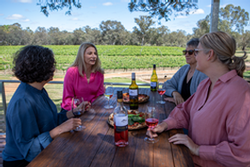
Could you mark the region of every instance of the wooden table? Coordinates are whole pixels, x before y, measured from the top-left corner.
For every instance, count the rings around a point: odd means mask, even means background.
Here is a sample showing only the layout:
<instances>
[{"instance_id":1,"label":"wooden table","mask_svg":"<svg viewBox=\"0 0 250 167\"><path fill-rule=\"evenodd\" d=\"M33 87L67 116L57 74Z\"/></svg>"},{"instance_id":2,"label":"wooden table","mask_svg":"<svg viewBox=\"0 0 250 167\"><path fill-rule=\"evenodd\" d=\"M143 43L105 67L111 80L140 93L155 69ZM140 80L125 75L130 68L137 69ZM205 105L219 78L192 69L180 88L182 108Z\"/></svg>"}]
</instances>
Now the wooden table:
<instances>
[{"instance_id":1,"label":"wooden table","mask_svg":"<svg viewBox=\"0 0 250 167\"><path fill-rule=\"evenodd\" d=\"M112 127L107 124L108 117L113 111L113 109L107 110L103 108L107 103L106 97L100 97L92 104L96 114L92 115L84 114L81 118L85 127L87 128L80 132L72 132L64 133L55 138L50 145L43 150L28 166L31 167L43 167L47 166L56 167L112 167L127 167L131 166L140 167L144 166L149 167L158 167L162 166L167 167L181 167L194 166L191 155L187 147L183 145L174 145L168 142L168 138L172 135L177 133L183 133L182 130L172 130L159 134L159 142L151 145L143 141L146 133L146 128L139 130L129 131L129 145L124 148L119 148L114 145L114 131ZM138 93L150 95L150 99L148 103L139 105L139 111L145 112L147 104L153 103L156 101L160 100L160 95L156 92L152 92L147 88L140 88ZM156 108L160 113L160 122L167 117L175 106L173 103L166 102L166 104L156 104ZM114 96L109 103L116 106L116 96ZM115 94L117 90L123 90L124 93L129 90L122 88L115 88Z\"/></svg>"}]
</instances>

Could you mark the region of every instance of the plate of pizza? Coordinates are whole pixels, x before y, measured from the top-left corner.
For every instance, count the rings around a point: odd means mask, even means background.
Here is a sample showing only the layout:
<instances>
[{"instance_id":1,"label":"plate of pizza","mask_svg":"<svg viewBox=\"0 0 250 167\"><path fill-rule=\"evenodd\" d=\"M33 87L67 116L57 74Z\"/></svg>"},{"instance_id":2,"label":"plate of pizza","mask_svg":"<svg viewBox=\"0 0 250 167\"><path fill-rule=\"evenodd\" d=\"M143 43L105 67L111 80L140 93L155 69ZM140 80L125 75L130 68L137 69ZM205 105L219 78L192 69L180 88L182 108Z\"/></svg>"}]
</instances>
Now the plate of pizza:
<instances>
[{"instance_id":1,"label":"plate of pizza","mask_svg":"<svg viewBox=\"0 0 250 167\"><path fill-rule=\"evenodd\" d=\"M141 103L139 104L144 103L148 102L149 98L149 96L145 94L138 94L138 103ZM123 102L125 103L129 103L129 93L123 93Z\"/></svg>"},{"instance_id":2,"label":"plate of pizza","mask_svg":"<svg viewBox=\"0 0 250 167\"><path fill-rule=\"evenodd\" d=\"M128 130L136 130L141 129L147 127L146 123L145 122L145 113L137 111L138 110L128 110ZM108 121L107 121L109 125L114 126L114 119L113 121L114 116L112 112L109 116Z\"/></svg>"}]
</instances>

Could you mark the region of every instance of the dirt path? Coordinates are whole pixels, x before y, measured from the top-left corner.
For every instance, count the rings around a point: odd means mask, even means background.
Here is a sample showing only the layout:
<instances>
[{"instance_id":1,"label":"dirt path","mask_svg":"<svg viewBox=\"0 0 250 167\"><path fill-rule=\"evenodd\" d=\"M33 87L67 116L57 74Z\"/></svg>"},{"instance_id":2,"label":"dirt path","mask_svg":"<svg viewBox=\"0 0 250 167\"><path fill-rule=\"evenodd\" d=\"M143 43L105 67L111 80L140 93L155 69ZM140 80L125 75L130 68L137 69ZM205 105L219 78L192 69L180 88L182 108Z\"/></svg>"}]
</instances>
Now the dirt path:
<instances>
[{"instance_id":1,"label":"dirt path","mask_svg":"<svg viewBox=\"0 0 250 167\"><path fill-rule=\"evenodd\" d=\"M162 80L165 80L171 78L173 75L177 70L177 69L173 70L165 70L157 71L158 78ZM128 71L130 72L124 72L110 73L104 74L104 78L113 78L117 77L124 78L131 78L131 73L132 71ZM134 71L136 74L137 79L141 80L145 82L147 82L148 78L149 80L152 73L152 69L151 71ZM19 84L20 83L5 83L5 89L6 95L11 94L13 94L17 88ZM53 81L63 81L64 79L64 75L59 75L55 74L55 76L63 76L59 78L54 78ZM13 77L12 76L11 80L17 80L17 78Z\"/></svg>"},{"instance_id":2,"label":"dirt path","mask_svg":"<svg viewBox=\"0 0 250 167\"><path fill-rule=\"evenodd\" d=\"M104 74L104 78L112 78L116 77L125 78L131 78L131 73L134 72L136 73L136 78L140 80L146 82L150 82L147 80L149 80L152 73L152 70L147 70L135 71L129 70L131 71L121 72L114 72L113 74L111 70L109 73ZM160 82L164 82L165 80L169 79L177 72L178 68L174 68L176 69L157 70L157 74ZM13 94L18 86L20 84L16 83L5 83L5 89L6 95L9 94ZM58 78L54 78L53 81L63 81L65 76L60 73L60 75L57 75L57 73L54 75L57 76L62 76ZM249 71L250 69L250 62L246 62L246 71ZM18 80L14 77L12 77L11 80Z\"/></svg>"}]
</instances>

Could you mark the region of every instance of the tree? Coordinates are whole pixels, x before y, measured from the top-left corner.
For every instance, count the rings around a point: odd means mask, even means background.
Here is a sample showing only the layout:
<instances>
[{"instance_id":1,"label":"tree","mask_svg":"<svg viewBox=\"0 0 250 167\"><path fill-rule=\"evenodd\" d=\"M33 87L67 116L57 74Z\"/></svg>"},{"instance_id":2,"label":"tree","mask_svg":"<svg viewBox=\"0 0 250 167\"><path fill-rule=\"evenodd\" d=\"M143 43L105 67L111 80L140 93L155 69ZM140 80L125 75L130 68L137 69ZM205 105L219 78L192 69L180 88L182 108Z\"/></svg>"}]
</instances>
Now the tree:
<instances>
[{"instance_id":1,"label":"tree","mask_svg":"<svg viewBox=\"0 0 250 167\"><path fill-rule=\"evenodd\" d=\"M7 44L14 45L21 45L23 41L23 35L21 25L18 23L14 23L14 24L9 26L7 32L6 36L6 40Z\"/></svg>"},{"instance_id":2,"label":"tree","mask_svg":"<svg viewBox=\"0 0 250 167\"><path fill-rule=\"evenodd\" d=\"M139 27L140 28L135 27L133 28L135 33L135 35L136 33L138 37L141 42L141 46L143 46L145 42L144 41L147 36L149 32L149 28L155 23L151 18L150 16L140 16L140 18L135 18L135 22Z\"/></svg>"},{"instance_id":3,"label":"tree","mask_svg":"<svg viewBox=\"0 0 250 167\"><path fill-rule=\"evenodd\" d=\"M170 19L169 15L170 17L173 13L175 16L182 15L188 15L192 8L193 9L198 9L196 2L198 2L195 0L191 1L171 0L131 0L131 1L128 6L130 12L139 11L145 12L149 12L149 13L151 17L155 17L158 16L158 20L160 20L163 18L167 21L171 20Z\"/></svg>"},{"instance_id":4,"label":"tree","mask_svg":"<svg viewBox=\"0 0 250 167\"><path fill-rule=\"evenodd\" d=\"M61 36L60 43L61 41L60 45L72 45L73 43L73 38L74 38L73 34L64 30L64 31L61 32Z\"/></svg>"},{"instance_id":5,"label":"tree","mask_svg":"<svg viewBox=\"0 0 250 167\"><path fill-rule=\"evenodd\" d=\"M125 29L123 25L122 26L121 22L108 20L106 21L102 21L100 25L100 28L102 36L103 42L108 44L111 45L119 44L120 34L125 31Z\"/></svg>"},{"instance_id":6,"label":"tree","mask_svg":"<svg viewBox=\"0 0 250 167\"><path fill-rule=\"evenodd\" d=\"M48 43L49 39L48 41L48 35L46 30L45 27L38 27L35 32L34 35L33 42L31 43L38 45L48 45L49 41Z\"/></svg>"},{"instance_id":7,"label":"tree","mask_svg":"<svg viewBox=\"0 0 250 167\"><path fill-rule=\"evenodd\" d=\"M234 35L232 34L237 31L240 34L244 32L244 26L246 26L249 20L249 14L245 10L240 8L239 6L237 7L236 7L231 4L230 4L225 7L226 8L221 8L219 14L218 30L220 31L224 31L230 34L230 35ZM209 14L203 19L199 20L197 24L198 28L193 28L195 38L196 37L200 37L206 33L208 33L210 28L210 19L211 15Z\"/></svg>"},{"instance_id":8,"label":"tree","mask_svg":"<svg viewBox=\"0 0 250 167\"><path fill-rule=\"evenodd\" d=\"M75 45L79 45L83 42L85 41L85 35L84 31L80 28L73 31L73 44Z\"/></svg>"},{"instance_id":9,"label":"tree","mask_svg":"<svg viewBox=\"0 0 250 167\"><path fill-rule=\"evenodd\" d=\"M202 19L197 22L197 24L198 28L193 28L194 35L193 36L194 38L198 38L205 34L205 33L209 33L210 25L209 15L208 15L204 18L206 19Z\"/></svg>"},{"instance_id":10,"label":"tree","mask_svg":"<svg viewBox=\"0 0 250 167\"><path fill-rule=\"evenodd\" d=\"M186 36L186 32L182 30L176 30L178 31L171 32L169 35L169 36L168 40L171 46L175 46L182 47L186 46L186 40L187 42Z\"/></svg>"},{"instance_id":11,"label":"tree","mask_svg":"<svg viewBox=\"0 0 250 167\"><path fill-rule=\"evenodd\" d=\"M63 42L61 42L62 38L60 37L62 37L62 33L60 32L59 28L55 27L50 27L48 30L49 40L50 44L55 45L59 45Z\"/></svg>"},{"instance_id":12,"label":"tree","mask_svg":"<svg viewBox=\"0 0 250 167\"><path fill-rule=\"evenodd\" d=\"M229 23L230 28L234 31L238 31L239 33L243 33L244 31L244 26L247 26L249 21L249 13L243 9L242 10L240 6L235 6L231 4L230 4L225 7L226 8L221 8L219 14L220 14L220 18L227 20Z\"/></svg>"},{"instance_id":13,"label":"tree","mask_svg":"<svg viewBox=\"0 0 250 167\"><path fill-rule=\"evenodd\" d=\"M128 31L125 30L121 32L119 36L119 43L118 44L122 45L126 45L130 43L130 39L134 37L131 36L131 33Z\"/></svg>"},{"instance_id":14,"label":"tree","mask_svg":"<svg viewBox=\"0 0 250 167\"><path fill-rule=\"evenodd\" d=\"M86 27L83 27L83 31L85 32L85 36L86 42L90 42L96 45L99 44L100 44L101 40L101 34L100 30L96 29L97 28L93 29L92 28L88 26L84 26Z\"/></svg>"},{"instance_id":15,"label":"tree","mask_svg":"<svg viewBox=\"0 0 250 167\"><path fill-rule=\"evenodd\" d=\"M32 44L33 34L34 34L32 30L28 27L24 30L23 31L23 38L22 36L23 40L21 44L22 45L27 45Z\"/></svg>"},{"instance_id":16,"label":"tree","mask_svg":"<svg viewBox=\"0 0 250 167\"><path fill-rule=\"evenodd\" d=\"M250 46L250 31L248 30L247 30L241 35L241 39L239 41L238 47L241 47L243 51L244 50L246 50L244 49L248 46Z\"/></svg>"},{"instance_id":17,"label":"tree","mask_svg":"<svg viewBox=\"0 0 250 167\"><path fill-rule=\"evenodd\" d=\"M160 26L162 27L155 28L151 28L150 31L149 36L150 40L150 44L153 45L161 46L162 45L167 45L168 36L170 32L170 31L167 26Z\"/></svg>"},{"instance_id":18,"label":"tree","mask_svg":"<svg viewBox=\"0 0 250 167\"><path fill-rule=\"evenodd\" d=\"M39 5L41 9L41 13L42 11L48 18L49 13L48 10L52 10L50 11L66 8L68 8L68 10L65 14L71 15L71 11L73 6L78 7L76 8L81 8L81 4L80 4L79 0L65 0L61 1L63 0L58 1L46 0L38 0L37 6L38 5Z\"/></svg>"}]
</instances>

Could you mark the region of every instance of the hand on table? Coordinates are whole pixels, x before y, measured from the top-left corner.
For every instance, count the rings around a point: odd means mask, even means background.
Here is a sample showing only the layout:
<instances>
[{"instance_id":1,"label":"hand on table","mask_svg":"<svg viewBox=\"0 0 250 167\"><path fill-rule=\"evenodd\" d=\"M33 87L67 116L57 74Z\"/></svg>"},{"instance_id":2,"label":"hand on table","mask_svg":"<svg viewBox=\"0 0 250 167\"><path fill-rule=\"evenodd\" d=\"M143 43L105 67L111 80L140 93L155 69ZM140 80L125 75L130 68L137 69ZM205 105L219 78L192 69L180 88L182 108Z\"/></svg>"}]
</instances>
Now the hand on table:
<instances>
[{"instance_id":1,"label":"hand on table","mask_svg":"<svg viewBox=\"0 0 250 167\"><path fill-rule=\"evenodd\" d=\"M164 97L164 100L170 102L175 103L175 102L174 98L170 97L166 97L165 99Z\"/></svg>"},{"instance_id":2,"label":"hand on table","mask_svg":"<svg viewBox=\"0 0 250 167\"><path fill-rule=\"evenodd\" d=\"M184 134L178 134L174 135L168 139L169 141L170 142L174 144L183 144L188 147L192 154L199 156L199 145L195 144L189 136Z\"/></svg>"},{"instance_id":3,"label":"hand on table","mask_svg":"<svg viewBox=\"0 0 250 167\"><path fill-rule=\"evenodd\" d=\"M184 100L180 93L175 91L172 93L172 95L174 99L174 101L176 105L180 104L184 102Z\"/></svg>"},{"instance_id":4,"label":"hand on table","mask_svg":"<svg viewBox=\"0 0 250 167\"><path fill-rule=\"evenodd\" d=\"M157 125L156 127L152 129L148 128L146 135L150 137L150 138L159 136L156 134L158 133L162 133L166 128L167 130L167 123L163 122L162 123Z\"/></svg>"}]
</instances>

